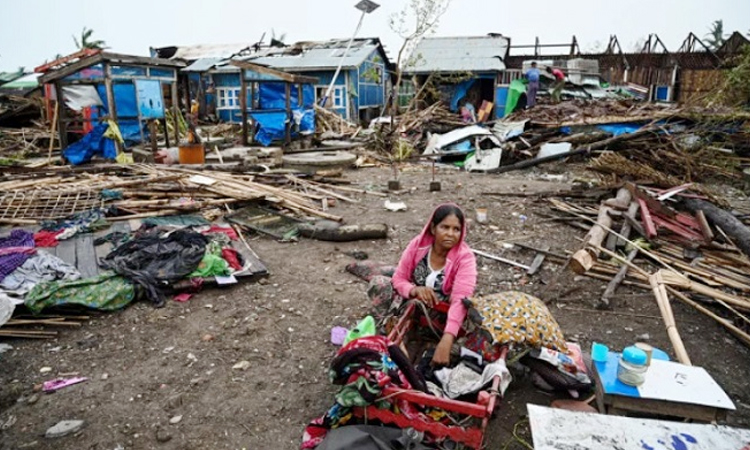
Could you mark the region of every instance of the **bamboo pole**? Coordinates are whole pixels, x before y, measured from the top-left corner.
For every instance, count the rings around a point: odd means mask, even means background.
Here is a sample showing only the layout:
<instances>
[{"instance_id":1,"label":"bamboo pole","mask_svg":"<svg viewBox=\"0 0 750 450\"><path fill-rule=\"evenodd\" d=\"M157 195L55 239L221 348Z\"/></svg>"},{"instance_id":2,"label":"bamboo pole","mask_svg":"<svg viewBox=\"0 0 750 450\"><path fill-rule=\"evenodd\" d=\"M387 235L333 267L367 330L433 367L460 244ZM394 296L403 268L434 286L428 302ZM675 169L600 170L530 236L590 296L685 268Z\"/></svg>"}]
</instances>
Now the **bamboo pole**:
<instances>
[{"instance_id":1,"label":"bamboo pole","mask_svg":"<svg viewBox=\"0 0 750 450\"><path fill-rule=\"evenodd\" d=\"M678 360L683 364L688 365L692 365L682 340L677 329L672 309L669 300L664 280L662 276L663 270L659 270L648 278L661 313L671 342Z\"/></svg>"}]
</instances>

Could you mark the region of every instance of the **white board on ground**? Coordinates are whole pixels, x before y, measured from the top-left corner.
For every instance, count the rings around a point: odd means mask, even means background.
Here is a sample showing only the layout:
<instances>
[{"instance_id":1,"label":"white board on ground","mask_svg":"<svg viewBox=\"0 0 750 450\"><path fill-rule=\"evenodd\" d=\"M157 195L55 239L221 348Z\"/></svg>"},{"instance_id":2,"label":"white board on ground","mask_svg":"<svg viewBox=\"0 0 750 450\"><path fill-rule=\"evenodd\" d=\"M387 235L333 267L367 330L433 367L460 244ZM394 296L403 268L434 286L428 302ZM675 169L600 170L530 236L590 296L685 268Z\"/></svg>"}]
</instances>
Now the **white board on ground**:
<instances>
[{"instance_id":1,"label":"white board on ground","mask_svg":"<svg viewBox=\"0 0 750 450\"><path fill-rule=\"evenodd\" d=\"M641 398L655 399L708 406L731 410L736 410L733 402L711 376L703 368L695 366L688 366L670 361L653 360L646 374L644 383L638 388Z\"/></svg>"},{"instance_id":2,"label":"white board on ground","mask_svg":"<svg viewBox=\"0 0 750 450\"><path fill-rule=\"evenodd\" d=\"M574 412L527 404L534 449L539 450L741 450L750 444L750 430L739 429L722 426L702 424L691 424L658 420L640 419L591 413Z\"/></svg>"}]
</instances>

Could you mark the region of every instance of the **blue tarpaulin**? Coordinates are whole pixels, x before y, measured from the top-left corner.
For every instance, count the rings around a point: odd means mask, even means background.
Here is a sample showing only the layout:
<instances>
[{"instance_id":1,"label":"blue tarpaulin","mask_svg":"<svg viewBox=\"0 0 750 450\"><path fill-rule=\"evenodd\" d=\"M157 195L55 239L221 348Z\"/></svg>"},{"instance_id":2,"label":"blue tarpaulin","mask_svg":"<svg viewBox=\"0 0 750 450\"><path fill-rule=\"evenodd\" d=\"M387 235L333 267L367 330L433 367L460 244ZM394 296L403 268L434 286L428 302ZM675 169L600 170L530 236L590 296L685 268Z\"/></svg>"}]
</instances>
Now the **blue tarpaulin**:
<instances>
[{"instance_id":1,"label":"blue tarpaulin","mask_svg":"<svg viewBox=\"0 0 750 450\"><path fill-rule=\"evenodd\" d=\"M63 150L63 155L65 159L73 165L78 165L89 162L93 156L97 155L102 156L108 159L115 159L117 155L115 144L113 140L103 137L109 126L107 123L102 123L95 126L92 131L87 134L80 140L70 145Z\"/></svg>"},{"instance_id":2,"label":"blue tarpaulin","mask_svg":"<svg viewBox=\"0 0 750 450\"><path fill-rule=\"evenodd\" d=\"M451 101L450 109L453 113L458 111L458 104L461 99L463 99L476 80L475 79L471 79L460 82L456 85Z\"/></svg>"},{"instance_id":3,"label":"blue tarpaulin","mask_svg":"<svg viewBox=\"0 0 750 450\"><path fill-rule=\"evenodd\" d=\"M614 124L598 125L597 128L603 131L610 133L614 136L619 136L619 135L632 133L639 130L644 125L635 123L621 123L619 124Z\"/></svg>"},{"instance_id":4,"label":"blue tarpaulin","mask_svg":"<svg viewBox=\"0 0 750 450\"><path fill-rule=\"evenodd\" d=\"M281 139L285 137L285 126L287 119L287 113L283 111L272 112L255 111L250 113L253 119L259 128L255 136L255 141L259 142L262 146L267 146L271 144L273 140Z\"/></svg>"},{"instance_id":5,"label":"blue tarpaulin","mask_svg":"<svg viewBox=\"0 0 750 450\"><path fill-rule=\"evenodd\" d=\"M141 131L138 119L138 109L136 99L135 85L131 82L129 83L117 83L113 84L113 91L118 119L118 124L124 140L127 142L141 143ZM104 115L109 114L109 107L106 92L106 88L104 84L98 84L96 87L104 105ZM148 129L144 128L144 139L149 140Z\"/></svg>"}]
</instances>

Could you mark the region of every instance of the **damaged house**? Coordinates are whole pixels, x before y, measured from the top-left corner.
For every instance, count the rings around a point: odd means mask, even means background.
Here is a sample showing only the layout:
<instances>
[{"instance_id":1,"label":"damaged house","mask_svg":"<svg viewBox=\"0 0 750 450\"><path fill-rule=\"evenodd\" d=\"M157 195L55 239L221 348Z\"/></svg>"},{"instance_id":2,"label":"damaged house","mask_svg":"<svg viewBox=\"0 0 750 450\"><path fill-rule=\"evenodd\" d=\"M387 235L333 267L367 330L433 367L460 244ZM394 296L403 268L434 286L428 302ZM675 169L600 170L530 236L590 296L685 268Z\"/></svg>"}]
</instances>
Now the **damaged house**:
<instances>
[{"instance_id":1,"label":"damaged house","mask_svg":"<svg viewBox=\"0 0 750 450\"><path fill-rule=\"evenodd\" d=\"M172 47L152 49L152 55L189 62L184 72L190 98L198 102L201 116L205 117L212 116L222 121L239 123L241 119L239 100L240 84L239 72L230 70L226 66L229 60L247 62L297 76L317 79L312 89L316 104L323 98L340 64L342 68L336 79L326 107L350 121L368 120L380 115L385 103L386 94L389 83L390 63L380 40L376 38L354 39L350 50L345 52L349 39L337 39L320 42L299 42L289 46L276 42L271 46L264 46L260 44L224 46Z\"/></svg>"},{"instance_id":2,"label":"damaged house","mask_svg":"<svg viewBox=\"0 0 750 450\"><path fill-rule=\"evenodd\" d=\"M504 116L512 81L521 77L520 70L510 71L506 70L505 60L510 49L510 38L497 34L489 34L485 36L457 37L435 37L423 39L413 50L403 69L405 79L410 77L416 91L429 81L436 86L443 101L450 106L451 111L458 112L460 107L467 102L471 103L475 108L479 118L489 119Z\"/></svg>"},{"instance_id":3,"label":"damaged house","mask_svg":"<svg viewBox=\"0 0 750 450\"><path fill-rule=\"evenodd\" d=\"M76 135L84 135L96 129L105 116L111 119L117 124L125 144L146 142L148 138L148 123L152 121L164 121L170 108L174 109L175 115L179 114L178 107L177 70L185 65L177 61L112 53L99 50L84 50L39 67L34 70L42 74L39 78L39 83L45 85L45 97L54 111L50 117L56 118L59 137L62 148L68 147L69 137ZM175 143L179 137L175 128ZM167 147L170 138L167 132Z\"/></svg>"}]
</instances>

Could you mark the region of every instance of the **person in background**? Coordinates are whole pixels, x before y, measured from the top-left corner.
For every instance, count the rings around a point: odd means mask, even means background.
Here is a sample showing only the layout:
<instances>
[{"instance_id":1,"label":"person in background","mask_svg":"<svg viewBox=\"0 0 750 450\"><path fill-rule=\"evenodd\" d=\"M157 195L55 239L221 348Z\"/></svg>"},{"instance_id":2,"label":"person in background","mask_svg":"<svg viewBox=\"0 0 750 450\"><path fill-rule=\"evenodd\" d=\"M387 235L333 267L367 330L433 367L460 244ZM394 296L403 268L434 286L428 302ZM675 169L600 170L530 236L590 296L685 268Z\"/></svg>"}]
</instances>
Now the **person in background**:
<instances>
[{"instance_id":1,"label":"person in background","mask_svg":"<svg viewBox=\"0 0 750 450\"><path fill-rule=\"evenodd\" d=\"M527 108L535 106L537 93L539 88L540 71L537 67L537 63L535 61L531 63L531 68L524 74L528 82L527 95Z\"/></svg>"},{"instance_id":2,"label":"person in background","mask_svg":"<svg viewBox=\"0 0 750 450\"><path fill-rule=\"evenodd\" d=\"M465 123L476 123L476 110L474 106L470 101L466 100L463 105L460 109L460 111L462 118Z\"/></svg>"},{"instance_id":3,"label":"person in background","mask_svg":"<svg viewBox=\"0 0 750 450\"><path fill-rule=\"evenodd\" d=\"M555 82L553 86L553 91L551 95L553 103L559 103L561 100L561 95L565 82L565 75L560 69L554 68L547 66L545 70L555 78Z\"/></svg>"}]
</instances>

